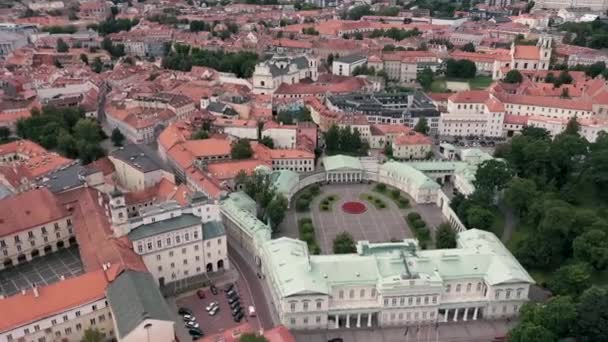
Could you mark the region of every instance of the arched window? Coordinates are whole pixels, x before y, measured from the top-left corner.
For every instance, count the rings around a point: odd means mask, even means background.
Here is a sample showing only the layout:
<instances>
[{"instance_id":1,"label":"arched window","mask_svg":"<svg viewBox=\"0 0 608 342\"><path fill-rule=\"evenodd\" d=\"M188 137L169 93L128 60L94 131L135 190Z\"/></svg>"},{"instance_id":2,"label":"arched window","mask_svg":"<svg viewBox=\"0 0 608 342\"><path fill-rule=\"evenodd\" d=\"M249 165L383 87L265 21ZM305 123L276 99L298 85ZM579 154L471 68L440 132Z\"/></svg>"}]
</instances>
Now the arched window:
<instances>
[{"instance_id":1,"label":"arched window","mask_svg":"<svg viewBox=\"0 0 608 342\"><path fill-rule=\"evenodd\" d=\"M452 285L448 284L446 286L446 293L449 293L451 290L451 286Z\"/></svg>"},{"instance_id":2,"label":"arched window","mask_svg":"<svg viewBox=\"0 0 608 342\"><path fill-rule=\"evenodd\" d=\"M457 284L456 287L456 292L460 292L461 290L461 284Z\"/></svg>"},{"instance_id":3,"label":"arched window","mask_svg":"<svg viewBox=\"0 0 608 342\"><path fill-rule=\"evenodd\" d=\"M468 283L467 286L466 291L467 293L471 291L472 284L470 283Z\"/></svg>"}]
</instances>

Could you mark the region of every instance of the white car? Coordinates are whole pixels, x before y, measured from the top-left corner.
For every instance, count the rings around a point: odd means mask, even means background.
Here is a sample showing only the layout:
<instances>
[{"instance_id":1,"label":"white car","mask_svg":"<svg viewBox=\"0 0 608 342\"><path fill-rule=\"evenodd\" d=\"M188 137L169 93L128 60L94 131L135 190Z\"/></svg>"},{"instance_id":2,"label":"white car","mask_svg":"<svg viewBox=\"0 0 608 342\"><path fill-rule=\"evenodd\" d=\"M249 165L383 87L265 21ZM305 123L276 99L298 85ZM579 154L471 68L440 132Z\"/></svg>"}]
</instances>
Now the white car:
<instances>
[{"instance_id":1,"label":"white car","mask_svg":"<svg viewBox=\"0 0 608 342\"><path fill-rule=\"evenodd\" d=\"M219 311L219 307L217 306L213 308L209 311L209 315L211 316L213 316Z\"/></svg>"},{"instance_id":2,"label":"white car","mask_svg":"<svg viewBox=\"0 0 608 342\"><path fill-rule=\"evenodd\" d=\"M192 315L187 314L183 315L183 317L184 321L188 322L189 321L194 321L197 319Z\"/></svg>"},{"instance_id":3,"label":"white car","mask_svg":"<svg viewBox=\"0 0 608 342\"><path fill-rule=\"evenodd\" d=\"M197 329L199 328L199 324L197 322L191 321L189 321L185 323L185 326L188 328L197 328Z\"/></svg>"},{"instance_id":4,"label":"white car","mask_svg":"<svg viewBox=\"0 0 608 342\"><path fill-rule=\"evenodd\" d=\"M206 307L206 311L209 312L219 306L219 303L217 302L212 302Z\"/></svg>"},{"instance_id":5,"label":"white car","mask_svg":"<svg viewBox=\"0 0 608 342\"><path fill-rule=\"evenodd\" d=\"M251 317L255 317L256 315L256 311L254 306L249 306L248 310L249 312L249 316Z\"/></svg>"}]
</instances>

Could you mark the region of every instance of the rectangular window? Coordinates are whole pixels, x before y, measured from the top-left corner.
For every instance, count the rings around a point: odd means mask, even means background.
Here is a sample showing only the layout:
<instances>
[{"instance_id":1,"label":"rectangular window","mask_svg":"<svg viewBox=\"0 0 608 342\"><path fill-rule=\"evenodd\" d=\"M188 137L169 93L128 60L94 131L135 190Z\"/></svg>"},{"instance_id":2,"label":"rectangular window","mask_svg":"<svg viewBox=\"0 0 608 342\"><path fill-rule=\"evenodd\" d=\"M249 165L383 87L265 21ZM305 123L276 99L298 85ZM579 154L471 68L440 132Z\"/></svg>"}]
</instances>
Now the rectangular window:
<instances>
[{"instance_id":1,"label":"rectangular window","mask_svg":"<svg viewBox=\"0 0 608 342\"><path fill-rule=\"evenodd\" d=\"M80 311L76 311L75 314L76 317L80 317Z\"/></svg>"},{"instance_id":2,"label":"rectangular window","mask_svg":"<svg viewBox=\"0 0 608 342\"><path fill-rule=\"evenodd\" d=\"M68 321L68 316L66 315L63 316L63 321L66 322Z\"/></svg>"},{"instance_id":3,"label":"rectangular window","mask_svg":"<svg viewBox=\"0 0 608 342\"><path fill-rule=\"evenodd\" d=\"M303 302L303 309L304 311L308 311L309 304L307 303L309 302Z\"/></svg>"},{"instance_id":4,"label":"rectangular window","mask_svg":"<svg viewBox=\"0 0 608 342\"><path fill-rule=\"evenodd\" d=\"M193 237L195 240L198 239L198 231L194 231L193 233Z\"/></svg>"},{"instance_id":5,"label":"rectangular window","mask_svg":"<svg viewBox=\"0 0 608 342\"><path fill-rule=\"evenodd\" d=\"M189 233L186 232L184 236L185 241L189 241Z\"/></svg>"},{"instance_id":6,"label":"rectangular window","mask_svg":"<svg viewBox=\"0 0 608 342\"><path fill-rule=\"evenodd\" d=\"M90 319L90 323L91 325L95 325L96 323L96 322L95 318L91 318L93 319Z\"/></svg>"},{"instance_id":7,"label":"rectangular window","mask_svg":"<svg viewBox=\"0 0 608 342\"><path fill-rule=\"evenodd\" d=\"M322 305L322 302L321 301L317 301L316 303L316 307L317 309L321 309Z\"/></svg>"},{"instance_id":8,"label":"rectangular window","mask_svg":"<svg viewBox=\"0 0 608 342\"><path fill-rule=\"evenodd\" d=\"M162 248L162 241L161 240L157 240L157 248Z\"/></svg>"},{"instance_id":9,"label":"rectangular window","mask_svg":"<svg viewBox=\"0 0 608 342\"><path fill-rule=\"evenodd\" d=\"M57 323L56 319L52 319L51 322L52 325L56 325Z\"/></svg>"},{"instance_id":10,"label":"rectangular window","mask_svg":"<svg viewBox=\"0 0 608 342\"><path fill-rule=\"evenodd\" d=\"M295 302L291 302L293 303L290 303L290 308L291 312L295 312L296 305Z\"/></svg>"},{"instance_id":11,"label":"rectangular window","mask_svg":"<svg viewBox=\"0 0 608 342\"><path fill-rule=\"evenodd\" d=\"M178 234L175 238L177 244L178 242L178 245L181 241L181 238Z\"/></svg>"},{"instance_id":12,"label":"rectangular window","mask_svg":"<svg viewBox=\"0 0 608 342\"><path fill-rule=\"evenodd\" d=\"M76 330L79 331L83 328L82 327L80 323L79 323L77 324L76 325Z\"/></svg>"},{"instance_id":13,"label":"rectangular window","mask_svg":"<svg viewBox=\"0 0 608 342\"><path fill-rule=\"evenodd\" d=\"M66 335L70 335L72 331L71 328L67 327L69 328L65 328L65 333Z\"/></svg>"}]
</instances>

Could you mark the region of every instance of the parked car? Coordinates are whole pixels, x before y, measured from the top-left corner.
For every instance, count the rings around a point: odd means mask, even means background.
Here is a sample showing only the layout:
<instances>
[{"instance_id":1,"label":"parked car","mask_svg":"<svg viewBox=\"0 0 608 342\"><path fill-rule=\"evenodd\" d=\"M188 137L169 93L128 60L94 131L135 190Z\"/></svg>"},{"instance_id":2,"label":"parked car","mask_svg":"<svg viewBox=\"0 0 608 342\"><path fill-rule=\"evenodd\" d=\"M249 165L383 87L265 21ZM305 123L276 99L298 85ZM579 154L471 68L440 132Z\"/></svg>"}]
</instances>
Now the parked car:
<instances>
[{"instance_id":1,"label":"parked car","mask_svg":"<svg viewBox=\"0 0 608 342\"><path fill-rule=\"evenodd\" d=\"M193 313L190 309L182 307L183 308L179 308L178 313L178 314L183 316L184 315L193 315Z\"/></svg>"},{"instance_id":2,"label":"parked car","mask_svg":"<svg viewBox=\"0 0 608 342\"><path fill-rule=\"evenodd\" d=\"M200 337L204 336L204 335L203 331L197 328L192 328L188 330L189 334L194 337Z\"/></svg>"},{"instance_id":3,"label":"parked car","mask_svg":"<svg viewBox=\"0 0 608 342\"><path fill-rule=\"evenodd\" d=\"M207 312L211 311L213 309L218 306L219 306L219 304L216 300L215 302L212 302L205 308Z\"/></svg>"},{"instance_id":4,"label":"parked car","mask_svg":"<svg viewBox=\"0 0 608 342\"><path fill-rule=\"evenodd\" d=\"M256 311L254 306L249 306L248 310L250 318L251 317L255 317L256 315Z\"/></svg>"},{"instance_id":5,"label":"parked car","mask_svg":"<svg viewBox=\"0 0 608 342\"><path fill-rule=\"evenodd\" d=\"M228 292L234 289L234 284L232 283L230 283L226 285L224 291L227 292Z\"/></svg>"},{"instance_id":6,"label":"parked car","mask_svg":"<svg viewBox=\"0 0 608 342\"><path fill-rule=\"evenodd\" d=\"M328 342L343 342L343 339L341 338L335 338L328 340Z\"/></svg>"},{"instance_id":7,"label":"parked car","mask_svg":"<svg viewBox=\"0 0 608 342\"><path fill-rule=\"evenodd\" d=\"M211 285L210 288L211 291L213 295L217 295L218 294L218 290L216 286L215 285Z\"/></svg>"},{"instance_id":8,"label":"parked car","mask_svg":"<svg viewBox=\"0 0 608 342\"><path fill-rule=\"evenodd\" d=\"M185 323L186 328L199 328L199 324L197 322L193 321L189 321Z\"/></svg>"},{"instance_id":9,"label":"parked car","mask_svg":"<svg viewBox=\"0 0 608 342\"><path fill-rule=\"evenodd\" d=\"M204 290L200 289L196 292L199 299L204 299L205 297L205 295Z\"/></svg>"},{"instance_id":10,"label":"parked car","mask_svg":"<svg viewBox=\"0 0 608 342\"><path fill-rule=\"evenodd\" d=\"M235 308L232 311L232 315L235 316L240 313L243 313L243 311L241 307L240 306Z\"/></svg>"},{"instance_id":11,"label":"parked car","mask_svg":"<svg viewBox=\"0 0 608 342\"><path fill-rule=\"evenodd\" d=\"M239 297L237 296L233 297L228 298L228 303L231 304L235 302L238 302L239 301Z\"/></svg>"},{"instance_id":12,"label":"parked car","mask_svg":"<svg viewBox=\"0 0 608 342\"><path fill-rule=\"evenodd\" d=\"M239 313L233 317L235 322L237 322L237 323L241 321L244 315L241 311L240 313Z\"/></svg>"},{"instance_id":13,"label":"parked car","mask_svg":"<svg viewBox=\"0 0 608 342\"><path fill-rule=\"evenodd\" d=\"M209 311L209 315L212 316L216 315L219 310L219 306L217 306L215 307Z\"/></svg>"},{"instance_id":14,"label":"parked car","mask_svg":"<svg viewBox=\"0 0 608 342\"><path fill-rule=\"evenodd\" d=\"M193 315L191 315L185 314L184 316L183 314L183 319L185 322L190 321L195 321L196 319L197 318Z\"/></svg>"},{"instance_id":15,"label":"parked car","mask_svg":"<svg viewBox=\"0 0 608 342\"><path fill-rule=\"evenodd\" d=\"M226 292L226 294L227 297L233 297L237 295L237 293L238 292L234 291L234 289L232 289Z\"/></svg>"},{"instance_id":16,"label":"parked car","mask_svg":"<svg viewBox=\"0 0 608 342\"><path fill-rule=\"evenodd\" d=\"M234 302L230 304L229 304L231 309L233 309L237 307L240 307L240 302L238 301L236 301Z\"/></svg>"}]
</instances>

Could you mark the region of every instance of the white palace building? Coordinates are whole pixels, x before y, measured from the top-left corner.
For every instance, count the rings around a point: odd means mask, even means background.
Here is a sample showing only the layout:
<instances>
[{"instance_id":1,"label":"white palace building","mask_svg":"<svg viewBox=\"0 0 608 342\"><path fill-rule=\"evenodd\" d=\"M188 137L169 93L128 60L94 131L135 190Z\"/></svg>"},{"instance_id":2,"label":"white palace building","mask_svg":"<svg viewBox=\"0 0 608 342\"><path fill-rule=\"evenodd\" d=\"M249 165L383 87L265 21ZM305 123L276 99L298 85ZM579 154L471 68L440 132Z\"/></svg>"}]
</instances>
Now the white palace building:
<instances>
[{"instance_id":1,"label":"white palace building","mask_svg":"<svg viewBox=\"0 0 608 342\"><path fill-rule=\"evenodd\" d=\"M271 239L271 227L255 218L256 203L243 192L234 192L221 202L220 211L227 232L243 249L254 257L260 274L266 280L277 313L282 324L293 330L403 326L513 317L528 300L529 286L535 282L526 271L494 234L481 230L464 228L460 222L449 221L459 233L455 249L420 250L416 239L406 239L400 242L374 243L359 240L356 254L326 255L310 255L306 242L286 237ZM273 179L289 179L280 174L290 171L274 171ZM328 174L316 176L321 182L327 182ZM411 167L414 179L422 178L418 172ZM278 184L278 188L287 193L285 185ZM408 180L407 174L400 174L399 179ZM441 202L442 211L450 206ZM437 198L444 198L439 188ZM429 178L423 184L434 181Z\"/></svg>"}]
</instances>

